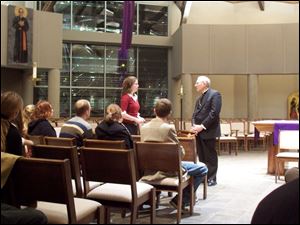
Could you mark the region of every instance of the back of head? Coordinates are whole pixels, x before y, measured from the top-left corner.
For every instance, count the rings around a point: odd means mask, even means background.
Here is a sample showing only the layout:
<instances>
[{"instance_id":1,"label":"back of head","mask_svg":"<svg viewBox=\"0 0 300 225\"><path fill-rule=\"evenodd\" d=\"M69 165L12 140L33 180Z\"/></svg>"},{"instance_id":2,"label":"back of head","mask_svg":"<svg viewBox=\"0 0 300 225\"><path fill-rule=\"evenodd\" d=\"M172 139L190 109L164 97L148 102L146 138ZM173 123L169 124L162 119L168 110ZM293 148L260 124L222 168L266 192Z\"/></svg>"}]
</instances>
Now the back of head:
<instances>
[{"instance_id":1,"label":"back of head","mask_svg":"<svg viewBox=\"0 0 300 225\"><path fill-rule=\"evenodd\" d=\"M196 83L200 83L203 82L207 88L209 88L211 83L210 79L208 77L204 76L199 76L197 79Z\"/></svg>"},{"instance_id":2,"label":"back of head","mask_svg":"<svg viewBox=\"0 0 300 225\"><path fill-rule=\"evenodd\" d=\"M23 110L23 114L24 118L29 120L32 119L33 114L35 109L35 105L31 104L27 105L26 105Z\"/></svg>"},{"instance_id":3,"label":"back of head","mask_svg":"<svg viewBox=\"0 0 300 225\"><path fill-rule=\"evenodd\" d=\"M51 105L48 101L42 100L41 100L35 105L35 109L33 114L33 118L36 119L48 119L48 118L51 114L52 110L53 110Z\"/></svg>"},{"instance_id":4,"label":"back of head","mask_svg":"<svg viewBox=\"0 0 300 225\"><path fill-rule=\"evenodd\" d=\"M6 138L10 125L9 121L15 120L20 113L23 107L23 101L21 97L15 92L9 91L1 94L1 151L5 152L6 150Z\"/></svg>"},{"instance_id":5,"label":"back of head","mask_svg":"<svg viewBox=\"0 0 300 225\"><path fill-rule=\"evenodd\" d=\"M165 98L164 98L157 100L157 101L155 105L155 112L158 117L163 118L164 118L170 115L172 109L172 105L170 100Z\"/></svg>"},{"instance_id":6,"label":"back of head","mask_svg":"<svg viewBox=\"0 0 300 225\"><path fill-rule=\"evenodd\" d=\"M118 106L120 105L115 104L111 104L107 107L106 111L107 115L106 113L105 121L109 123L118 122L122 119L122 111L120 107Z\"/></svg>"},{"instance_id":7,"label":"back of head","mask_svg":"<svg viewBox=\"0 0 300 225\"><path fill-rule=\"evenodd\" d=\"M132 85L136 82L137 78L134 76L129 76L125 78L122 85L123 89L122 91L122 95L126 94L131 93L131 89Z\"/></svg>"},{"instance_id":8,"label":"back of head","mask_svg":"<svg viewBox=\"0 0 300 225\"><path fill-rule=\"evenodd\" d=\"M75 104L74 108L75 110L76 116L82 117L88 110L89 112L91 108L90 103L89 101L84 99L82 99L78 100Z\"/></svg>"},{"instance_id":9,"label":"back of head","mask_svg":"<svg viewBox=\"0 0 300 225\"><path fill-rule=\"evenodd\" d=\"M1 116L5 118L6 119L10 120L14 119L21 110L22 110L23 106L23 101L20 95L15 92L9 91L1 94Z\"/></svg>"}]
</instances>

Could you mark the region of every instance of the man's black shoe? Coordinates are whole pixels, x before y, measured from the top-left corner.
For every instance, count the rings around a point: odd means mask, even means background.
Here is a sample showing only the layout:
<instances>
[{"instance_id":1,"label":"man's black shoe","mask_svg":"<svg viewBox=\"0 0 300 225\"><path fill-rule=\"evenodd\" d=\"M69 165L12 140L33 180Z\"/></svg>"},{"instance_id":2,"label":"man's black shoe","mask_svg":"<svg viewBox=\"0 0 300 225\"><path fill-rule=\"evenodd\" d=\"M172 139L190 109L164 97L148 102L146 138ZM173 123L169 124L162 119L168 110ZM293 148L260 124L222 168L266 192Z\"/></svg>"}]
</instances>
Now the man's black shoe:
<instances>
[{"instance_id":1,"label":"man's black shoe","mask_svg":"<svg viewBox=\"0 0 300 225\"><path fill-rule=\"evenodd\" d=\"M217 182L214 180L208 180L208 186L213 186L217 185Z\"/></svg>"}]
</instances>

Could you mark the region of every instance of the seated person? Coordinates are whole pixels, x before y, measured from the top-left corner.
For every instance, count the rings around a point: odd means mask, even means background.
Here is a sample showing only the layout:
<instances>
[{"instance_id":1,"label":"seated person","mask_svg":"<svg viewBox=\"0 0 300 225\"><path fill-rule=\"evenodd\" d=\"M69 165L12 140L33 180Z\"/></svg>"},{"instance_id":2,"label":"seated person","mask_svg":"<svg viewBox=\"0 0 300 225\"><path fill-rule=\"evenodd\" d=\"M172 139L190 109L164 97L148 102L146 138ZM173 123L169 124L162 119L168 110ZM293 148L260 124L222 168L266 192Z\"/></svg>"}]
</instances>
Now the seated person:
<instances>
[{"instance_id":1,"label":"seated person","mask_svg":"<svg viewBox=\"0 0 300 225\"><path fill-rule=\"evenodd\" d=\"M130 134L127 128L126 127L122 122L123 121L121 108L116 104L111 104L107 107L106 112L106 116L104 120L96 127L95 131L97 138L97 139L108 140L125 140L126 148L129 149L133 148L133 142Z\"/></svg>"},{"instance_id":2,"label":"seated person","mask_svg":"<svg viewBox=\"0 0 300 225\"><path fill-rule=\"evenodd\" d=\"M21 131L20 133L19 129L12 123L15 119L16 120L23 107L23 101L21 97L17 93L9 91L10 92L5 92L1 94L1 152L5 152L21 156L23 152Z\"/></svg>"},{"instance_id":3,"label":"seated person","mask_svg":"<svg viewBox=\"0 0 300 225\"><path fill-rule=\"evenodd\" d=\"M48 101L42 100L40 100L35 106L35 111L34 109L33 116L34 120L31 121L28 125L28 134L34 136L45 136L56 137L56 132L48 120L49 118L53 116L53 109L51 105Z\"/></svg>"},{"instance_id":4,"label":"seated person","mask_svg":"<svg viewBox=\"0 0 300 225\"><path fill-rule=\"evenodd\" d=\"M156 117L149 122L142 126L141 131L141 141L145 142L149 141L154 142L171 142L179 144L179 139L178 141L175 128L173 125L169 124L168 119L171 113L171 108L172 106L170 100L166 99L159 99L156 104L154 110ZM201 162L196 164L192 162L182 161L182 167L189 175L194 177L194 191L196 191L200 184L203 180L203 177L207 174L208 170L207 166ZM183 207L189 205L190 197L190 189L186 187L183 191ZM146 176L148 181L157 179L158 176L161 180L160 178L170 176L160 172L159 176L156 170L151 178L151 174ZM170 204L177 208L177 195L171 200ZM180 144L180 149L184 155L184 149Z\"/></svg>"},{"instance_id":5,"label":"seated person","mask_svg":"<svg viewBox=\"0 0 300 225\"><path fill-rule=\"evenodd\" d=\"M77 146L83 146L83 139L88 138L93 138L93 131L91 125L86 121L89 119L91 110L90 102L84 99L80 99L75 103L74 107L76 116L65 122L61 129L59 137L70 138L75 138L77 142Z\"/></svg>"},{"instance_id":6,"label":"seated person","mask_svg":"<svg viewBox=\"0 0 300 225\"><path fill-rule=\"evenodd\" d=\"M7 180L13 168L15 163L20 157L13 154L9 154L7 153L1 152L1 224L47 224L47 218L41 211L31 208L19 209L6 203L12 201L11 196L8 191L10 186L5 186Z\"/></svg>"},{"instance_id":7,"label":"seated person","mask_svg":"<svg viewBox=\"0 0 300 225\"><path fill-rule=\"evenodd\" d=\"M281 186L273 191L264 198L259 204L256 209L252 218L251 224L299 224L299 177Z\"/></svg>"},{"instance_id":8,"label":"seated person","mask_svg":"<svg viewBox=\"0 0 300 225\"><path fill-rule=\"evenodd\" d=\"M287 183L297 178L299 178L299 168L295 167L288 169L285 174L285 182Z\"/></svg>"},{"instance_id":9,"label":"seated person","mask_svg":"<svg viewBox=\"0 0 300 225\"><path fill-rule=\"evenodd\" d=\"M29 208L21 209L15 207L1 202L1 224L47 224L48 220L44 213L40 211L33 208Z\"/></svg>"}]
</instances>

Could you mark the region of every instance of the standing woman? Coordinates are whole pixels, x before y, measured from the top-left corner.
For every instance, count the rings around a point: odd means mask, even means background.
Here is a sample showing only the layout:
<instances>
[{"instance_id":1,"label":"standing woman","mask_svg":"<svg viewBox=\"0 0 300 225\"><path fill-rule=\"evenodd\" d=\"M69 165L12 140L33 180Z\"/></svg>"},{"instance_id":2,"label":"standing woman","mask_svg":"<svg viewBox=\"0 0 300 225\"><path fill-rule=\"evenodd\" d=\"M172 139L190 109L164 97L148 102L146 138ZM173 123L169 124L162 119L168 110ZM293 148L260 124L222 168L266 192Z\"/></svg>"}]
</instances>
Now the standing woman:
<instances>
[{"instance_id":1,"label":"standing woman","mask_svg":"<svg viewBox=\"0 0 300 225\"><path fill-rule=\"evenodd\" d=\"M124 120L123 121L124 124L132 135L136 135L138 134L139 126L145 122L144 118L140 117L139 112L140 106L138 101L138 97L136 93L138 90L139 85L138 82L137 78L133 76L128 76L123 82L123 87L121 101L122 116Z\"/></svg>"},{"instance_id":2,"label":"standing woman","mask_svg":"<svg viewBox=\"0 0 300 225\"><path fill-rule=\"evenodd\" d=\"M23 105L23 101L21 97L17 93L10 91L1 94L1 152L5 152L21 156L23 147L22 146L22 141L21 134L17 127L15 127L12 123L18 116L21 111L22 111Z\"/></svg>"}]
</instances>

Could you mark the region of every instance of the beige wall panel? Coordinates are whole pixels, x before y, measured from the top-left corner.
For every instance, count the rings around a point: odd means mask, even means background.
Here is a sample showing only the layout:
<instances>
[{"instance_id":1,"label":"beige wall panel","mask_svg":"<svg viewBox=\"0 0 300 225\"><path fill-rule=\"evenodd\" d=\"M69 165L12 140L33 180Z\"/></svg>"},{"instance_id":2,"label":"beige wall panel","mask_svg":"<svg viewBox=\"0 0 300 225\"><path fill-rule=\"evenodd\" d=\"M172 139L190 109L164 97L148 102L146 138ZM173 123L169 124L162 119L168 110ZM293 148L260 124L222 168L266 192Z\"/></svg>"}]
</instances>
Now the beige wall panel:
<instances>
[{"instance_id":1,"label":"beige wall panel","mask_svg":"<svg viewBox=\"0 0 300 225\"><path fill-rule=\"evenodd\" d=\"M246 72L246 55L245 34L246 28L242 25L216 25L212 27L213 38L214 46L212 68L212 73L219 74L241 74Z\"/></svg>"},{"instance_id":2,"label":"beige wall panel","mask_svg":"<svg viewBox=\"0 0 300 225\"><path fill-rule=\"evenodd\" d=\"M259 78L259 117L262 119L267 119L271 118L280 119L287 119L287 99L288 95L295 91L299 91L299 75L260 75Z\"/></svg>"},{"instance_id":3,"label":"beige wall panel","mask_svg":"<svg viewBox=\"0 0 300 225\"><path fill-rule=\"evenodd\" d=\"M8 27L7 20L8 8L1 5L1 66L7 64L7 31Z\"/></svg>"},{"instance_id":4,"label":"beige wall panel","mask_svg":"<svg viewBox=\"0 0 300 225\"><path fill-rule=\"evenodd\" d=\"M234 75L234 118L247 118L248 111L247 107L248 97L248 93L247 76L243 75Z\"/></svg>"},{"instance_id":5,"label":"beige wall panel","mask_svg":"<svg viewBox=\"0 0 300 225\"><path fill-rule=\"evenodd\" d=\"M40 11L34 11L34 21L33 34L34 32L33 41L34 45L33 46L33 61L38 62L38 68L61 68L62 66L62 14L44 12Z\"/></svg>"},{"instance_id":6,"label":"beige wall panel","mask_svg":"<svg viewBox=\"0 0 300 225\"><path fill-rule=\"evenodd\" d=\"M293 73L298 72L299 74L299 24L285 24L283 28L284 37L285 45L284 60L285 58L285 72L288 73Z\"/></svg>"},{"instance_id":7,"label":"beige wall panel","mask_svg":"<svg viewBox=\"0 0 300 225\"><path fill-rule=\"evenodd\" d=\"M282 25L247 25L247 34L248 64L248 73L258 74L267 73L283 73L284 69L283 48L284 50L283 41L283 34Z\"/></svg>"},{"instance_id":8,"label":"beige wall panel","mask_svg":"<svg viewBox=\"0 0 300 225\"><path fill-rule=\"evenodd\" d=\"M171 55L172 59L172 63L171 61L172 67L171 65L172 71L172 77L178 77L181 73L182 75L182 67L183 63L182 54L182 30L181 28L176 31L172 38L173 40L173 46Z\"/></svg>"},{"instance_id":9,"label":"beige wall panel","mask_svg":"<svg viewBox=\"0 0 300 225\"><path fill-rule=\"evenodd\" d=\"M182 25L183 36L182 37L182 56L183 62L182 69L182 73L209 73L210 64L210 27L207 25L200 25L202 26L194 25Z\"/></svg>"}]
</instances>

